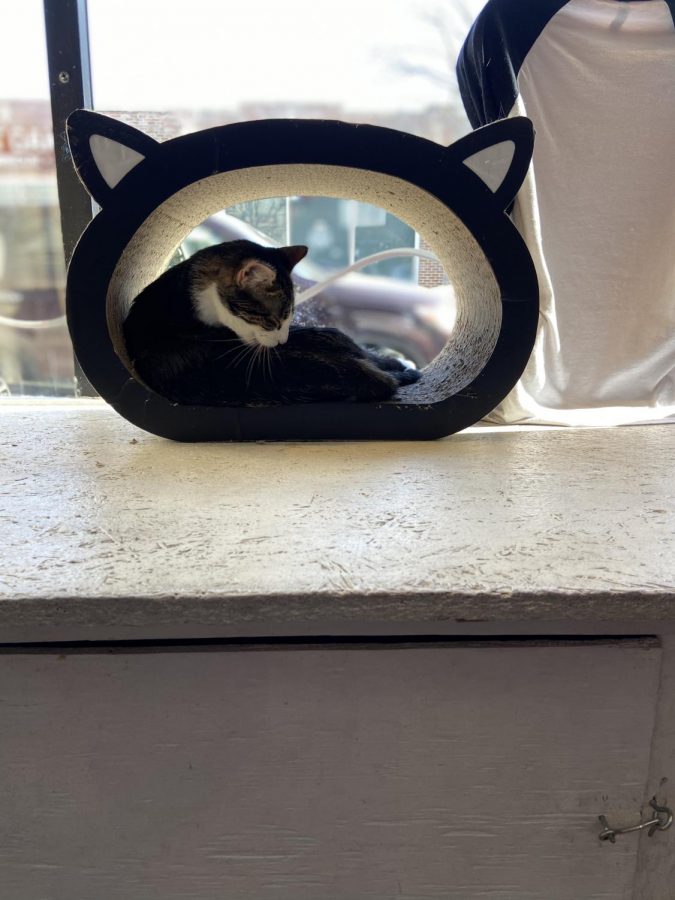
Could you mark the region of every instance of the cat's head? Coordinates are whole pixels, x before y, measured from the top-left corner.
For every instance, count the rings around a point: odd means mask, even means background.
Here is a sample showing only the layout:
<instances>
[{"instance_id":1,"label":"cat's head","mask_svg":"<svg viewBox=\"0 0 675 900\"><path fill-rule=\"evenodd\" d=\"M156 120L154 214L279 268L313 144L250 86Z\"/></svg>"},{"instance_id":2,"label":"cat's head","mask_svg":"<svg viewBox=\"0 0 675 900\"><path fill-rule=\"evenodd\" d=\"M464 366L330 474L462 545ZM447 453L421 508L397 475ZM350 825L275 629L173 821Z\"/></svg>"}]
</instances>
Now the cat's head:
<instances>
[{"instance_id":1,"label":"cat's head","mask_svg":"<svg viewBox=\"0 0 675 900\"><path fill-rule=\"evenodd\" d=\"M191 291L195 314L204 324L229 327L246 344L274 347L287 341L294 310L294 288L291 278L291 270L308 253L308 247L300 245L278 248L267 248L245 239L220 244L198 252L188 263L191 270Z\"/></svg>"}]
</instances>

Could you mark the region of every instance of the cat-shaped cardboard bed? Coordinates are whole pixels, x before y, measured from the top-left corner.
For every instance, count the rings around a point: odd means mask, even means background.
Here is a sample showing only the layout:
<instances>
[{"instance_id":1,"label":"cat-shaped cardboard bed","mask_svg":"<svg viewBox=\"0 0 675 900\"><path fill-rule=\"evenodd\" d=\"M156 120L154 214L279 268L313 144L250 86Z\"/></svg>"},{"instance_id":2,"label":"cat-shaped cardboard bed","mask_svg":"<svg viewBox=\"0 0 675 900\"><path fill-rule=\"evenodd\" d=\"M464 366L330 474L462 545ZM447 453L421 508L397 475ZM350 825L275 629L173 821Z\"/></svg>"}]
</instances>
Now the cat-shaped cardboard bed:
<instances>
[{"instance_id":1,"label":"cat-shaped cardboard bed","mask_svg":"<svg viewBox=\"0 0 675 900\"><path fill-rule=\"evenodd\" d=\"M80 109L68 118L68 134L73 160L82 181L101 208L82 235L70 262L67 284L67 318L76 356L91 384L123 417L152 433L178 440L427 439L449 435L482 419L506 396L522 373L533 347L538 316L538 284L529 252L506 212L522 183L532 155L533 129L528 119L514 118L487 125L446 148L410 134L373 126L314 120L269 120L216 127L160 143L124 123ZM443 352L427 366L419 383L401 388L392 401L378 403L324 403L251 407L180 406L156 394L132 376L120 328L133 299L162 272L181 241L210 214L243 201L298 194L355 199L387 210L417 230L436 254L456 291L457 321Z\"/></svg>"}]
</instances>

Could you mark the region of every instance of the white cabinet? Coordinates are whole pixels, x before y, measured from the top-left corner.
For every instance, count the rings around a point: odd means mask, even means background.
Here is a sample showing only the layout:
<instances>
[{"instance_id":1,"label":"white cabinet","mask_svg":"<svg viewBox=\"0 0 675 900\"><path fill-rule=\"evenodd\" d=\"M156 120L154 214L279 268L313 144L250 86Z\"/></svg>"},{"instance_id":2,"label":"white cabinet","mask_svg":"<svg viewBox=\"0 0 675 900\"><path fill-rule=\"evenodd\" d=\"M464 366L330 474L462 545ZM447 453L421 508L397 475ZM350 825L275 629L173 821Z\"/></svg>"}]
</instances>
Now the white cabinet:
<instances>
[{"instance_id":1,"label":"white cabinet","mask_svg":"<svg viewBox=\"0 0 675 900\"><path fill-rule=\"evenodd\" d=\"M224 646L167 651L14 653L0 654L0 895L8 900L389 900L631 900L639 840L631 834L612 845L598 841L600 812L617 821L635 820L645 799L661 654L657 640L540 641L389 645L360 644L244 648ZM670 841L670 831L649 839Z\"/></svg>"},{"instance_id":2,"label":"white cabinet","mask_svg":"<svg viewBox=\"0 0 675 900\"><path fill-rule=\"evenodd\" d=\"M674 900L675 830L620 836L614 845L598 841L600 813L616 826L636 825L653 795L674 808L675 760L675 426L604 429L479 429L432 443L182 445L145 435L102 406L45 407L8 404L0 410L3 441L0 586L0 900ZM34 643L135 642L113 652L35 651ZM412 635L437 635L445 644L413 643ZM277 645L244 649L250 635ZM614 634L614 641L571 637ZM310 635L325 636L320 646L307 646ZM185 641L221 641L187 649ZM160 640L183 642L171 652Z\"/></svg>"}]
</instances>

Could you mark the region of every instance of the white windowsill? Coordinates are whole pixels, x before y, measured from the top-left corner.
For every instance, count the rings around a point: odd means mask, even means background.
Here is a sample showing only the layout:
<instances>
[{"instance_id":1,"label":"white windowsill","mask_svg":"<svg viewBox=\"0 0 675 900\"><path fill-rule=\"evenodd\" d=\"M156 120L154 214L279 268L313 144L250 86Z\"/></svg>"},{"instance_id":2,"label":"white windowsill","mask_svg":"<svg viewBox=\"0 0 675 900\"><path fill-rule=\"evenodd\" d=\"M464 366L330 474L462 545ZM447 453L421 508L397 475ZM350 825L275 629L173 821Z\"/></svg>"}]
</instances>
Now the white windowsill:
<instances>
[{"instance_id":1,"label":"white windowsill","mask_svg":"<svg viewBox=\"0 0 675 900\"><path fill-rule=\"evenodd\" d=\"M498 624L568 620L593 624L640 619L675 621L675 477L675 428L667 425L617 429L477 428L438 442L266 444L177 444L146 434L120 418L101 401L11 402L0 404L3 464L1 493L0 641L88 637L288 633L318 633L430 630L474 621Z\"/></svg>"}]
</instances>

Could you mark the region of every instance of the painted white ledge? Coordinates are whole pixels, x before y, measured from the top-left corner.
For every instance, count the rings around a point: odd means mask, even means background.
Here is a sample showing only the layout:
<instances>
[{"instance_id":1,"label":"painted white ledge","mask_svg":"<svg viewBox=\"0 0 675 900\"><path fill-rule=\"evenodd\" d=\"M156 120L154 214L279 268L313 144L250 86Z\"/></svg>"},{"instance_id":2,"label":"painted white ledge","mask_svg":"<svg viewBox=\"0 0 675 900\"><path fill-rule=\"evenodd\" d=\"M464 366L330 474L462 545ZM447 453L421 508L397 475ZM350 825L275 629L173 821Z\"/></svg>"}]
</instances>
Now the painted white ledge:
<instances>
[{"instance_id":1,"label":"painted white ledge","mask_svg":"<svg viewBox=\"0 0 675 900\"><path fill-rule=\"evenodd\" d=\"M675 427L668 425L610 429L474 429L441 441L427 443L175 444L138 431L101 403L6 403L0 405L2 464L0 516L0 641L14 640L227 635L456 631L489 623L495 632L542 629L542 623L576 621L585 631L610 631L635 621L661 622L668 631L675 625Z\"/></svg>"}]
</instances>

